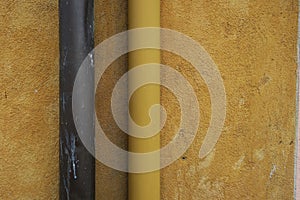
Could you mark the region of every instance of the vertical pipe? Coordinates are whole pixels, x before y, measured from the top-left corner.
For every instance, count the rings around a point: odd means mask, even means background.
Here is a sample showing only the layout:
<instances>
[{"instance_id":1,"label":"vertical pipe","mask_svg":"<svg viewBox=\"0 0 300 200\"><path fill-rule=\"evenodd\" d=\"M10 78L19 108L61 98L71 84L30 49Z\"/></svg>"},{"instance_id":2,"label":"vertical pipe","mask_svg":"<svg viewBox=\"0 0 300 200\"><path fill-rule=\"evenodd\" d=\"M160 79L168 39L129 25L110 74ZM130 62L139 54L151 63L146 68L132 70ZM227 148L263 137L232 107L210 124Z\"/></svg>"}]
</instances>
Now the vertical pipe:
<instances>
[{"instance_id":1,"label":"vertical pipe","mask_svg":"<svg viewBox=\"0 0 300 200\"><path fill-rule=\"evenodd\" d=\"M129 12L128 17L128 25L129 29L147 27L160 27L160 0L129 0L128 5ZM160 200L160 172L158 171L151 172L139 174L135 173L130 173L128 177L128 190L129 200ZM160 86L152 84L144 86L136 91L130 100L130 114L134 121L139 125L144 126L150 122L148 111L151 105L160 103ZM129 53L129 69L147 63L160 63L160 51L156 49L144 49ZM129 151L133 152L144 153L160 149L160 137L158 133L157 135L146 139L142 139L129 136L128 146L129 144ZM159 69L151 74L142 74L142 76L151 76L154 80L159 80ZM129 36L129 45L138 42L134 40L135 38ZM135 78L131 76L129 79L129 88ZM137 160L133 161L129 159L129 163L140 163ZM160 162L159 157L153 162ZM131 130L129 125L129 133L135 130ZM160 118L159 114L155 117ZM159 36L156 42L159 42Z\"/></svg>"},{"instance_id":2,"label":"vertical pipe","mask_svg":"<svg viewBox=\"0 0 300 200\"><path fill-rule=\"evenodd\" d=\"M78 136L78 134L74 124L72 110L72 91L76 74L83 60L93 48L94 44L94 37L93 12L94 0L59 0L59 14L60 58L60 200L93 200L95 197L94 186L95 188L95 162L93 156L86 150Z\"/></svg>"}]
</instances>

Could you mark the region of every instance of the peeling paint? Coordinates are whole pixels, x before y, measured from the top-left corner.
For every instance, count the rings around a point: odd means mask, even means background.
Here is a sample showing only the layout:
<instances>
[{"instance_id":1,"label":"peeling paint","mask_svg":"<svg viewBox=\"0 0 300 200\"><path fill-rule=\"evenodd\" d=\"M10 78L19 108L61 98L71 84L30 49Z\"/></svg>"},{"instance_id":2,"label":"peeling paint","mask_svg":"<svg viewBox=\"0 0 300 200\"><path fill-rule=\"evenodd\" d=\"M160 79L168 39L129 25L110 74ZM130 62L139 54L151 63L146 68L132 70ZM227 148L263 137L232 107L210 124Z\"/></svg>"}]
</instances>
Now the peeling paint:
<instances>
[{"instance_id":1,"label":"peeling paint","mask_svg":"<svg viewBox=\"0 0 300 200\"><path fill-rule=\"evenodd\" d=\"M255 157L258 161L262 161L264 158L264 149L262 148L263 149L258 149L257 151L257 148L254 152L254 159Z\"/></svg>"},{"instance_id":2,"label":"peeling paint","mask_svg":"<svg viewBox=\"0 0 300 200\"><path fill-rule=\"evenodd\" d=\"M269 178L271 179L275 173L276 171L276 165L273 164L272 168L270 172Z\"/></svg>"},{"instance_id":3,"label":"peeling paint","mask_svg":"<svg viewBox=\"0 0 300 200\"><path fill-rule=\"evenodd\" d=\"M243 155L243 157L242 155L238 161L237 161L233 167L234 170L239 170L240 169L245 157L245 155Z\"/></svg>"},{"instance_id":4,"label":"peeling paint","mask_svg":"<svg viewBox=\"0 0 300 200\"><path fill-rule=\"evenodd\" d=\"M212 151L212 152L208 154L208 156L203 159L204 160L199 161L199 164L197 168L198 170L206 168L210 166L214 159L215 153L215 151Z\"/></svg>"}]
</instances>

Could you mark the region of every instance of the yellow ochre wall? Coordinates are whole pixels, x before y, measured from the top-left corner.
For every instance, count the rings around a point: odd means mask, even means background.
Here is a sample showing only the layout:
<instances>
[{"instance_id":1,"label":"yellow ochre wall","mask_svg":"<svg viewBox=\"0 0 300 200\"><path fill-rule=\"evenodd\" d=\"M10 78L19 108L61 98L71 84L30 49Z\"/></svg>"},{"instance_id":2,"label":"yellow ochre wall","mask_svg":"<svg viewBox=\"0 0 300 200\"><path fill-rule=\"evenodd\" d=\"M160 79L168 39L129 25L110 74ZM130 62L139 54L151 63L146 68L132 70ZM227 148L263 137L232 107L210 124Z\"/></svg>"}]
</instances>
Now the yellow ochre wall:
<instances>
[{"instance_id":1,"label":"yellow ochre wall","mask_svg":"<svg viewBox=\"0 0 300 200\"><path fill-rule=\"evenodd\" d=\"M162 0L161 5L161 26L179 31L191 37L200 43L211 56L217 65L224 80L227 97L227 116L222 135L214 150L205 159L199 160L198 153L209 124L210 116L210 99L206 85L189 63L179 57L167 52L162 52L162 63L173 67L179 71L188 79L195 90L199 99L201 116L200 127L195 141L183 157L161 171L161 196L162 200L186 199L293 199L295 128L296 60L298 2L295 0L180 0ZM59 67L58 34L58 1L35 0L17 1L0 1L0 69L0 199L10 200L21 199L58 199L58 72ZM109 132L109 138L123 148L127 148L126 135L121 133L113 121L109 108L111 91L117 79L127 70L127 57L123 56L111 65L99 86L97 96L97 112L103 128ZM119 0L95 0L95 38L96 44L117 33L127 29L127 2ZM115 171L97 162L96 188L98 199L127 199L127 174ZM162 88L161 102L168 112L168 121L161 134L161 145L167 144L173 136L180 119L178 102L170 92Z\"/></svg>"}]
</instances>

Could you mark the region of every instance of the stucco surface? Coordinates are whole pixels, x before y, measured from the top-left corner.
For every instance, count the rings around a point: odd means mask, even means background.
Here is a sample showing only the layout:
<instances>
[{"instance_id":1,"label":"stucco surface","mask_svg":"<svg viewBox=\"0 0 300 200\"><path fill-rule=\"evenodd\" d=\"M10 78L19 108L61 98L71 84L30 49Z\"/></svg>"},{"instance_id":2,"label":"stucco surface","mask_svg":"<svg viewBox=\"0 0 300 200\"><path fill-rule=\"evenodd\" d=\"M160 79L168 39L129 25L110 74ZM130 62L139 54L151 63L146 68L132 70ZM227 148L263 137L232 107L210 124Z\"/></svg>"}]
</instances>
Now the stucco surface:
<instances>
[{"instance_id":1,"label":"stucco surface","mask_svg":"<svg viewBox=\"0 0 300 200\"><path fill-rule=\"evenodd\" d=\"M0 39L0 66L1 70L0 75L0 153L0 199L22 199L26 200L39 199L58 199L58 71L59 67L58 46L58 5L56 1L31 0L25 1L0 1L0 28L1 32Z\"/></svg>"},{"instance_id":2,"label":"stucco surface","mask_svg":"<svg viewBox=\"0 0 300 200\"><path fill-rule=\"evenodd\" d=\"M184 33L199 42L211 56L217 65L224 80L227 97L227 117L222 135L214 150L204 159L198 159L198 153L209 124L210 116L210 100L208 90L204 82L188 62L170 53L162 52L162 62L173 67L182 73L190 82L196 91L199 101L201 116L200 127L194 142L182 158L161 171L161 195L163 200L188 199L292 199L294 173L293 169L295 137L295 120L297 17L298 5L296 0L248 0L191 0L187 1L165 0L161 2L161 25ZM59 63L58 40L58 1L35 0L19 1L0 1L0 56L0 102L0 199L58 199L58 75ZM126 149L126 136L116 127L109 110L110 94L115 82L127 69L125 56L115 62L106 73L98 89L96 106L99 119L112 141ZM127 1L114 0L110 1L98 0L95 5L95 34L96 44L116 33L126 30L127 12ZM97 162L97 172L96 181L97 199L127 199L127 174L115 171ZM162 145L167 144L172 137L180 119L178 102L170 92L162 87L161 101L169 113L167 123L161 134Z\"/></svg>"},{"instance_id":3,"label":"stucco surface","mask_svg":"<svg viewBox=\"0 0 300 200\"><path fill-rule=\"evenodd\" d=\"M127 70L127 56L123 56L111 64L102 77L97 89L96 102L96 110L99 121L104 131L110 140L123 149L127 149L127 136L118 127L115 123L111 113L111 106L110 108L112 90L117 81ZM95 44L99 44L99 43L113 35L126 30L127 28L127 1L113 0L109 1L101 0L95 4ZM127 174L110 168L97 161L96 164L96 199L105 199L109 196L109 199L127 199ZM110 156L110 152L106 152L107 156Z\"/></svg>"},{"instance_id":4,"label":"stucco surface","mask_svg":"<svg viewBox=\"0 0 300 200\"><path fill-rule=\"evenodd\" d=\"M162 26L177 30L188 35L199 42L211 56L217 65L223 78L227 97L227 116L222 135L213 152L201 161L198 157L198 153L207 129L210 117L210 104L208 91L203 81L196 74L189 64L178 57L168 54L163 54L163 61L181 71L189 80L197 92L200 105L201 115L200 129L194 143L184 156L185 157L162 171L162 193L163 199L293 199L293 171L295 128L295 101L297 17L297 1L268 1L228 0L212 1L208 0L192 1L166 0L162 2ZM161 100L170 107L171 113L177 113L172 106L175 102L163 91ZM172 125L179 119L175 118L166 129L162 137L168 138L172 129Z\"/></svg>"}]
</instances>

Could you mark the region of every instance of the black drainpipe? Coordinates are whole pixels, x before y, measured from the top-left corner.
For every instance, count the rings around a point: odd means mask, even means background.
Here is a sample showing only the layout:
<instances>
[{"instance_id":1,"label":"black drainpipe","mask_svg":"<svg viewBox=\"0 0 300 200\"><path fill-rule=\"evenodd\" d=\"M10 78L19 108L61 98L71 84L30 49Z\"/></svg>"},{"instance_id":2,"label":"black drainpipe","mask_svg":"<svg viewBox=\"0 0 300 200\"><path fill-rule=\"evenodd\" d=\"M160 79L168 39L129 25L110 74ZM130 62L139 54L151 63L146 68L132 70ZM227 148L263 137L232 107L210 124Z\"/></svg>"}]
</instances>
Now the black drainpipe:
<instances>
[{"instance_id":1,"label":"black drainpipe","mask_svg":"<svg viewBox=\"0 0 300 200\"><path fill-rule=\"evenodd\" d=\"M60 190L59 194L61 200L91 200L95 199L95 162L94 158L86 149L83 145L79 137L74 124L72 112L72 91L76 74L83 60L94 47L94 0L59 0L59 20L60 64L60 74L59 78L60 84L60 96L59 100L60 104Z\"/></svg>"}]
</instances>

